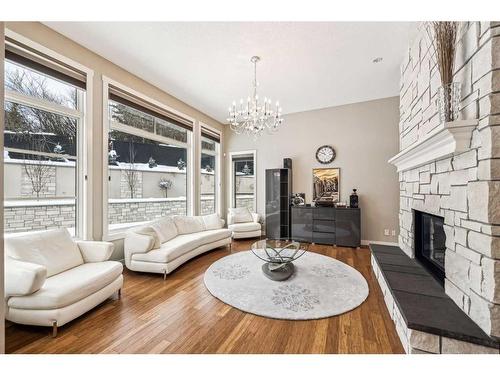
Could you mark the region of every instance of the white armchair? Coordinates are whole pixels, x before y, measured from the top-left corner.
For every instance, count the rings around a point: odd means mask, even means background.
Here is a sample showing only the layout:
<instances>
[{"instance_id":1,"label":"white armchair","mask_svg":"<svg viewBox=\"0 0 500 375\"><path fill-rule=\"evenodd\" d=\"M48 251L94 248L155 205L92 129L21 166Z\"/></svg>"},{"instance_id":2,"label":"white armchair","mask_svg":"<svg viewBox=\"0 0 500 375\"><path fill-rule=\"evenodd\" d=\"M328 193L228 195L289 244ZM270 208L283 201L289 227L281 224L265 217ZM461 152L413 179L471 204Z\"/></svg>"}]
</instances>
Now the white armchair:
<instances>
[{"instance_id":1,"label":"white armchair","mask_svg":"<svg viewBox=\"0 0 500 375\"><path fill-rule=\"evenodd\" d=\"M227 217L228 221L228 228L232 233L232 238L237 239L257 237L261 237L261 232L260 215L257 213L253 213L247 208L229 208Z\"/></svg>"},{"instance_id":2,"label":"white armchair","mask_svg":"<svg viewBox=\"0 0 500 375\"><path fill-rule=\"evenodd\" d=\"M123 284L122 263L109 260L114 248L113 243L93 241L74 241L66 229L55 229L6 239L5 286L6 319L16 323L43 326L52 326L54 337L57 333L57 328L85 313L117 292L119 296Z\"/></svg>"}]
</instances>

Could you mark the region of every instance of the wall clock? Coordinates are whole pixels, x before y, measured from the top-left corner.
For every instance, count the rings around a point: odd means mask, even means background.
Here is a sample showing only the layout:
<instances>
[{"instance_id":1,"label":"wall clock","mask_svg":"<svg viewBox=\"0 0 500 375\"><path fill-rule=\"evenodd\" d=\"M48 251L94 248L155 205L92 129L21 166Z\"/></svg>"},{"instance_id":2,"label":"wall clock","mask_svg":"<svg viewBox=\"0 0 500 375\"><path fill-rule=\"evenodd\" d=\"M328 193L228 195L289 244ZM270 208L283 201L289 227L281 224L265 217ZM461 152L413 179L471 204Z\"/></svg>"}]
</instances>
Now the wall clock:
<instances>
[{"instance_id":1,"label":"wall clock","mask_svg":"<svg viewBox=\"0 0 500 375\"><path fill-rule=\"evenodd\" d=\"M316 158L319 163L324 164L328 164L332 162L335 158L336 154L335 150L330 146L326 145L319 147L316 153Z\"/></svg>"}]
</instances>

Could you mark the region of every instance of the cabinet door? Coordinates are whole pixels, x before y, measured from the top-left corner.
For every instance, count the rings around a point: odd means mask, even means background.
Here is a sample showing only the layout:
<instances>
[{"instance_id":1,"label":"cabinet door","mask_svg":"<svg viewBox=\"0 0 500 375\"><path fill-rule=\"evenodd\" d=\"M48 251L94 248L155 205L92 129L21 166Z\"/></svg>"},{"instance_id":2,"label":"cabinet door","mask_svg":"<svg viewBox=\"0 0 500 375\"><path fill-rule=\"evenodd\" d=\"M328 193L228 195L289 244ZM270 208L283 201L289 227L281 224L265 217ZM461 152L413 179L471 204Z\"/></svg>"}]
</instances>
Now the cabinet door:
<instances>
[{"instance_id":1,"label":"cabinet door","mask_svg":"<svg viewBox=\"0 0 500 375\"><path fill-rule=\"evenodd\" d=\"M269 238L281 238L280 225L280 170L266 170L266 236Z\"/></svg>"},{"instance_id":2,"label":"cabinet door","mask_svg":"<svg viewBox=\"0 0 500 375\"><path fill-rule=\"evenodd\" d=\"M308 208L300 208L292 207L291 211L292 219L292 238L295 239L307 242L312 242L312 209Z\"/></svg>"},{"instance_id":3,"label":"cabinet door","mask_svg":"<svg viewBox=\"0 0 500 375\"><path fill-rule=\"evenodd\" d=\"M360 209L336 209L336 242L338 246L359 247L360 245Z\"/></svg>"}]
</instances>

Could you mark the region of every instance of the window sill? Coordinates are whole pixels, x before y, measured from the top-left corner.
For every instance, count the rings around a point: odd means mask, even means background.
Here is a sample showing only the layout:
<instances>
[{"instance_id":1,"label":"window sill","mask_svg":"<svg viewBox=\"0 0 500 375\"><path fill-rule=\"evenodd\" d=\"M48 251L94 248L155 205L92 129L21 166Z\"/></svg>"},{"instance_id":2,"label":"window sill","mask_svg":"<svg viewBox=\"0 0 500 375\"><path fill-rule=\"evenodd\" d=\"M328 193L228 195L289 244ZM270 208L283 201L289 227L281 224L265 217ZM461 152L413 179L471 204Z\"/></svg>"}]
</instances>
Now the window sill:
<instances>
[{"instance_id":1,"label":"window sill","mask_svg":"<svg viewBox=\"0 0 500 375\"><path fill-rule=\"evenodd\" d=\"M128 230L139 227L147 224L152 221L142 221L144 222L139 222L119 224L113 224L108 227L109 233L102 239L105 241L115 241L124 239Z\"/></svg>"}]
</instances>

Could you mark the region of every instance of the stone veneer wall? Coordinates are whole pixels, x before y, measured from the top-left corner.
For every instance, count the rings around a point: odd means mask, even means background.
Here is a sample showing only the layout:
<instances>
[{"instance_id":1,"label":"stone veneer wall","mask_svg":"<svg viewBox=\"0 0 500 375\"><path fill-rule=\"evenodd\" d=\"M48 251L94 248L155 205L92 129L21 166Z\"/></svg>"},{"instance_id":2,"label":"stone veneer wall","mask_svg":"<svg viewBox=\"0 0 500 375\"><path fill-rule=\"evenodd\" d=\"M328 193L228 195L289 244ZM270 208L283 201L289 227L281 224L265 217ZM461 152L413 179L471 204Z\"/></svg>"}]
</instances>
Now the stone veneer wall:
<instances>
[{"instance_id":1,"label":"stone veneer wall","mask_svg":"<svg viewBox=\"0 0 500 375\"><path fill-rule=\"evenodd\" d=\"M21 232L43 230L51 228L64 227L75 227L75 204L67 204L31 205L28 203L21 206L9 206L7 202L4 211L4 229L6 233Z\"/></svg>"},{"instance_id":2,"label":"stone veneer wall","mask_svg":"<svg viewBox=\"0 0 500 375\"><path fill-rule=\"evenodd\" d=\"M464 153L440 160L400 173L400 223L399 246L410 256L414 257L413 240L413 209L444 216L447 239L445 291L487 334L500 337L500 22L471 22L462 24L461 36L457 49L455 81L462 82L461 119L478 119L479 123L472 136L471 149ZM400 120L400 149L405 149L423 137L439 124L436 105L437 90L440 85L440 76L432 56L428 34L422 24L401 67Z\"/></svg>"}]
</instances>

